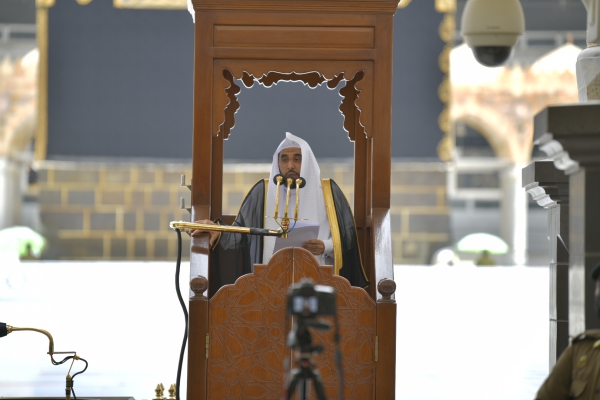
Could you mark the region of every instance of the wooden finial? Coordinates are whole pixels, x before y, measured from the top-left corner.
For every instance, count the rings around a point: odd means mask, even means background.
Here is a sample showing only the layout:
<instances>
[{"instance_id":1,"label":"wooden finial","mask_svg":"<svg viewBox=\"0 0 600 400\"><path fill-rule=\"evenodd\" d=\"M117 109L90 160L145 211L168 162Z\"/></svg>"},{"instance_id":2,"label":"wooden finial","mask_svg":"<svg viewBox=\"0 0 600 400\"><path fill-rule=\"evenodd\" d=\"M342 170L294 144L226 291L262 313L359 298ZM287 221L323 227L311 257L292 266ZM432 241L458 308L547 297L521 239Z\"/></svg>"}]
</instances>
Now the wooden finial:
<instances>
[{"instance_id":1,"label":"wooden finial","mask_svg":"<svg viewBox=\"0 0 600 400\"><path fill-rule=\"evenodd\" d=\"M383 302L396 302L390 297L395 293L396 285L395 281L385 278L380 280L377 286L378 291L383 297L378 301Z\"/></svg>"},{"instance_id":2,"label":"wooden finial","mask_svg":"<svg viewBox=\"0 0 600 400\"><path fill-rule=\"evenodd\" d=\"M190 280L190 287L191 289L194 293L194 297L198 297L201 298L206 297L202 294L208 289L208 280L203 276L196 276Z\"/></svg>"}]
</instances>

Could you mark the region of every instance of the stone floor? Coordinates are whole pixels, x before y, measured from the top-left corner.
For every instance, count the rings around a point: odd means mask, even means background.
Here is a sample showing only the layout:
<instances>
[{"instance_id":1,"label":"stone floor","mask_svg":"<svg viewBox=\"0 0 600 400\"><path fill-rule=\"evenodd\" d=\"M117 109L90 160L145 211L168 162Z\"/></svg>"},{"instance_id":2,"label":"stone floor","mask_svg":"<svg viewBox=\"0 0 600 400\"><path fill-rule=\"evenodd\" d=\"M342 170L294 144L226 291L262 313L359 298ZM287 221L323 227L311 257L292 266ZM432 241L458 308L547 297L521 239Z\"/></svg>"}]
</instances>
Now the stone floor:
<instances>
[{"instance_id":1,"label":"stone floor","mask_svg":"<svg viewBox=\"0 0 600 400\"><path fill-rule=\"evenodd\" d=\"M439 267L415 267L397 266L396 273L398 310L397 319L397 371L396 398L410 400L518 400L533 399L538 388L548 374L548 269L544 267L463 267L459 268Z\"/></svg>"},{"instance_id":2,"label":"stone floor","mask_svg":"<svg viewBox=\"0 0 600 400\"><path fill-rule=\"evenodd\" d=\"M398 325L396 398L409 400L484 399L520 400L531 399L548 372L548 269L543 267L433 267L397 266L395 278L397 283ZM138 399L152 399L158 382L168 388L174 382L185 321L174 290L174 263L76 262L28 262L17 266L2 265L0 272L0 320L12 326L45 328L54 336L56 351L74 350L90 363L87 372L74 379L77 396L132 396ZM48 342L43 336L32 332L15 332L0 340L1 377L0 382L0 397L21 396L61 396L64 392L64 379L69 366L52 366L47 356ZM181 277L181 287L186 287L187 276L185 271ZM13 289L4 284L8 275ZM181 398L185 398L185 385L183 381ZM74 372L82 366L75 363Z\"/></svg>"}]
</instances>

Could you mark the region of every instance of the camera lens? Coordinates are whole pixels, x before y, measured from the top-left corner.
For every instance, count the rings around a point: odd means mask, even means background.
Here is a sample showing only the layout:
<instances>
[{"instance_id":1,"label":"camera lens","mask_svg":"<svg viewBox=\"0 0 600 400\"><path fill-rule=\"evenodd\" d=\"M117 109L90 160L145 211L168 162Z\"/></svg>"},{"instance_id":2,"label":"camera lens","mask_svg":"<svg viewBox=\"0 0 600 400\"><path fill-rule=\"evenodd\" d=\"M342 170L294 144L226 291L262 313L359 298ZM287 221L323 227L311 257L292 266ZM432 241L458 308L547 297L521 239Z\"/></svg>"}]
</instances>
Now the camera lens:
<instances>
[{"instance_id":1,"label":"camera lens","mask_svg":"<svg viewBox=\"0 0 600 400\"><path fill-rule=\"evenodd\" d=\"M498 66L504 63L510 56L512 51L512 47L498 46L478 46L473 48L473 52L474 56L479 63L485 66L490 67Z\"/></svg>"}]
</instances>

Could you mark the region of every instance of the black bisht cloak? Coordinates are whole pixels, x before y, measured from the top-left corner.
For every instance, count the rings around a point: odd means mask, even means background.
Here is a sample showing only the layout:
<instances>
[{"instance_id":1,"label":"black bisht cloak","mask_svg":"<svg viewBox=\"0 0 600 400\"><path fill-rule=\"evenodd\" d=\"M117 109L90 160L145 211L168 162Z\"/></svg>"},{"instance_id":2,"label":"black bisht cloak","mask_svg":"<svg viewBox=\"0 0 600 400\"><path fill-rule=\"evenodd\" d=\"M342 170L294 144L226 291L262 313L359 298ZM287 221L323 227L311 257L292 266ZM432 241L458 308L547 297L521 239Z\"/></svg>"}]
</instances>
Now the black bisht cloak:
<instances>
[{"instance_id":1,"label":"black bisht cloak","mask_svg":"<svg viewBox=\"0 0 600 400\"><path fill-rule=\"evenodd\" d=\"M210 284L212 295L223 285L232 284L241 276L253 272L253 264L262 264L263 256L263 236L223 232L212 249L213 255L212 259L214 268L211 268ZM355 224L352 212L345 196L339 187L334 181L330 179L332 196L339 229L341 246L342 267L339 271L339 275L345 277L351 285L366 288L369 283L362 265ZM260 180L251 189L242 203L240 210L233 224L234 226L262 228L264 222L265 200L266 185L264 180ZM221 220L217 220L218 224L222 224Z\"/></svg>"}]
</instances>

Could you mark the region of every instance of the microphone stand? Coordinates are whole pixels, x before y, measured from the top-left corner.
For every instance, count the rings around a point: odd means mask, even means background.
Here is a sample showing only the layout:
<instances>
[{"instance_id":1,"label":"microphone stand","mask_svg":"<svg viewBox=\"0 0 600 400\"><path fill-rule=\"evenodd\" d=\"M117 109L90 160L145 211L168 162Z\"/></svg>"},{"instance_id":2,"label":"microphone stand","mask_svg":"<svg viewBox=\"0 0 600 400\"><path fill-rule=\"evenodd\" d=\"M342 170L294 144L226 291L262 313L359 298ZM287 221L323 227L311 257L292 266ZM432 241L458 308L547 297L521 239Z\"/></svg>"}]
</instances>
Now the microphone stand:
<instances>
[{"instance_id":1,"label":"microphone stand","mask_svg":"<svg viewBox=\"0 0 600 400\"><path fill-rule=\"evenodd\" d=\"M54 342L50 333L44 330L35 328L27 328L13 327L4 323L0 323L0 337L6 336L12 332L17 331L32 331L44 334L49 340L49 350L47 354L50 354L52 365L60 365L69 360L72 360L71 365L67 374L66 379L65 396L66 400L70 400L71 396L71 392L73 392L73 398L77 400L73 387L75 376L86 371L89 363L84 359L77 356L76 351L54 352ZM84 369L76 373L72 377L70 374L73 364L75 360L81 360L86 364ZM55 354L72 354L72 356L68 356L60 361L56 361L53 356Z\"/></svg>"}]
</instances>

